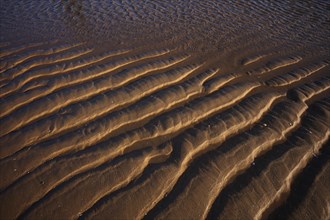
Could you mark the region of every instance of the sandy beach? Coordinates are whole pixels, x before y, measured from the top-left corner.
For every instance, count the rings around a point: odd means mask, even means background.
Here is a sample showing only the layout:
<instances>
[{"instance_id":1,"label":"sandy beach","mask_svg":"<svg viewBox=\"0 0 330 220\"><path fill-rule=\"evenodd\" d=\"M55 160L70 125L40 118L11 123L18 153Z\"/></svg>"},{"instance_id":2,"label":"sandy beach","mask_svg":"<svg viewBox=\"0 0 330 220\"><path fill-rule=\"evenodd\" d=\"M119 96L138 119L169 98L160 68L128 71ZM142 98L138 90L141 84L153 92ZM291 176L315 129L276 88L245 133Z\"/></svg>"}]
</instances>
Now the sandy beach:
<instances>
[{"instance_id":1,"label":"sandy beach","mask_svg":"<svg viewBox=\"0 0 330 220\"><path fill-rule=\"evenodd\" d=\"M326 1L202 1L192 0L140 1L126 0L106 1L0 0L0 219L250 219L330 219L330 213L330 125L330 3Z\"/></svg>"}]
</instances>

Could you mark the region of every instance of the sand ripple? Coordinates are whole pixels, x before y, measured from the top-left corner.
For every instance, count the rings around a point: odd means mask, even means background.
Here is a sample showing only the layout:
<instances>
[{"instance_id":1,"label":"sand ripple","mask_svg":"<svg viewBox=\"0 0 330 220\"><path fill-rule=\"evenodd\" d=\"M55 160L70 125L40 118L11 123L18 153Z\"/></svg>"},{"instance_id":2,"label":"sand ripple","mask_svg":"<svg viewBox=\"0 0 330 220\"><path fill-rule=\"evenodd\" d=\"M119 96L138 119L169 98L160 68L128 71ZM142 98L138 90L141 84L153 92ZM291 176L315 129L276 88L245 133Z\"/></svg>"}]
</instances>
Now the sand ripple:
<instances>
[{"instance_id":1,"label":"sand ripple","mask_svg":"<svg viewBox=\"0 0 330 220\"><path fill-rule=\"evenodd\" d=\"M236 5L214 1L132 1L128 0L106 1L61 1L57 2L41 1L37 7L33 1L5 1L0 7L0 13L13 16L11 20L3 19L0 26L8 33L0 40L0 219L110 219L170 219L328 219L330 215L329 190L330 85L328 48L326 43L321 44L329 30L314 32L324 24L326 18L317 16L328 4L322 1L316 5L311 1L292 3L291 8L282 3L262 1L238 1ZM14 39L9 28L15 24L16 30L26 34L26 28L37 30L47 24L48 18L56 24L48 30L64 34L61 26L70 24L78 35L67 40L54 40L45 33L43 41L36 32L35 41ZM38 28L33 21L46 19ZM119 30L117 36L111 36L110 30ZM144 35L136 38L132 35L145 31ZM20 23L18 13L27 19ZM159 32L153 36L151 28ZM36 12L31 17L28 10Z\"/></svg>"}]
</instances>

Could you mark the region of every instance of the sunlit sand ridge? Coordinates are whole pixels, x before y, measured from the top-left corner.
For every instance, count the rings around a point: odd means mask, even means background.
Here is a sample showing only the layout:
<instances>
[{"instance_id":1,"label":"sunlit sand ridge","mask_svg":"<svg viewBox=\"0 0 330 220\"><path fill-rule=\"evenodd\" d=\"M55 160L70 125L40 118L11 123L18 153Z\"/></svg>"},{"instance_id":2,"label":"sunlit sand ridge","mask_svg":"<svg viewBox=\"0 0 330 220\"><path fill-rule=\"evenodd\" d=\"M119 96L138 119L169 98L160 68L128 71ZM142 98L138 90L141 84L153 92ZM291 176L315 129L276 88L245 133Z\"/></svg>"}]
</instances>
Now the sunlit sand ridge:
<instances>
[{"instance_id":1,"label":"sunlit sand ridge","mask_svg":"<svg viewBox=\"0 0 330 220\"><path fill-rule=\"evenodd\" d=\"M270 26L263 35L257 31L265 28L264 24L256 23L256 29L243 32L231 25L219 27L219 33L228 27L227 38L206 32L202 44L198 27L203 23L216 27L220 18L224 21L243 8L251 9L251 17L269 13L270 19L289 10L280 4L271 6L264 2L238 3L234 6L224 3L224 9L212 1L201 3L194 1L155 1L143 4L124 0L98 6L94 1L82 1L81 5L73 1L69 5L57 3L53 9L48 8L44 13L59 23L55 10L72 11L68 16L85 16L80 22L95 19L95 36L99 35L98 25L108 23L105 9L116 10L116 21L129 24L142 20L148 25L159 22L164 28L164 41L144 39L135 42L129 30L125 28L112 41L129 35L132 42L98 44L76 36L67 42L63 40L41 40L36 41L11 39L8 27L8 38L1 38L0 49L0 219L142 219L326 219L330 218L329 183L330 91L329 56L323 46L317 47L324 36L310 33L322 25L323 20L310 21L304 29L298 21L290 20L298 10L278 21L288 29ZM193 28L167 39L166 30L176 34L174 21L184 24L188 22ZM308 32L305 43L291 41L283 38L296 29L294 36L299 38L304 32ZM35 8L33 0L16 7ZM16 18L11 21L4 19L3 27L11 26ZM317 13L328 4L324 3L313 9ZM242 16L237 24L247 24L247 17ZM306 5L298 5L292 8L306 9ZM89 6L96 11L89 10L77 10ZM164 11L169 12L169 17L164 16ZM51 3L40 3L41 7ZM226 7L234 7L229 12ZM47 16L40 12L39 17Z\"/></svg>"}]
</instances>

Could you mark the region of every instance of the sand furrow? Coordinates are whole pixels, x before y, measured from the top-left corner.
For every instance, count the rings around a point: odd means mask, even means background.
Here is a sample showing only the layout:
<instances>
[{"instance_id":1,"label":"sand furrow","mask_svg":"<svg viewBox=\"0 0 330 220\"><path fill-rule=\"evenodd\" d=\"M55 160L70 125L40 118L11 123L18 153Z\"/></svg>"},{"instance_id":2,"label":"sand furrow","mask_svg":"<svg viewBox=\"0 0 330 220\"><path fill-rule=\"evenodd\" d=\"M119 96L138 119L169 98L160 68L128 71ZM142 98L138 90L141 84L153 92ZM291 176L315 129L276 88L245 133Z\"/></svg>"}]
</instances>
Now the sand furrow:
<instances>
[{"instance_id":1,"label":"sand furrow","mask_svg":"<svg viewBox=\"0 0 330 220\"><path fill-rule=\"evenodd\" d=\"M146 171L141 177L137 179L135 185L134 183L120 190L116 191L109 195L102 198L99 202L94 204L90 209L86 210L83 214L83 219L98 219L96 215L98 214L100 215L103 208L109 203L114 204L123 204L123 201L126 200L126 204L135 204L133 206L129 205L130 211L135 213L135 218L144 205L154 203L151 201L155 200L160 193L163 193L163 189L167 187L171 182L173 176L177 170L173 165L168 165L166 162L161 164L161 169L155 166L148 167ZM132 217L132 214L128 212L123 212L125 209L119 208L118 213L114 212L113 207L110 206L109 212L113 215L114 218L121 218L128 219ZM139 199L143 199L137 203L134 202L134 198ZM128 196L127 193L131 193L132 197ZM145 193L142 192L146 189ZM99 219L103 218L101 216Z\"/></svg>"},{"instance_id":2,"label":"sand furrow","mask_svg":"<svg viewBox=\"0 0 330 220\"><path fill-rule=\"evenodd\" d=\"M219 76L212 77L212 78L206 81L205 82L203 86L204 86L206 91L209 93L211 93L218 90L218 89L234 80L239 78L239 75L237 74L219 74Z\"/></svg>"},{"instance_id":3,"label":"sand furrow","mask_svg":"<svg viewBox=\"0 0 330 220\"><path fill-rule=\"evenodd\" d=\"M199 133L196 137L191 136L186 132L182 135L180 135L180 139L184 142L178 146L181 155L176 164L171 164L172 168L171 175L166 175L168 179L165 178L161 188L157 189L162 191L151 193L154 198L149 198L142 204L137 204L137 205L129 216L125 213L115 213L112 204L118 200L115 198L105 204L104 207L99 207L97 210L88 212L94 212L92 216L100 214L102 215L112 213L118 218L130 218L137 215L137 219L141 219L158 203L165 198L167 193L169 193L189 166L191 162L201 155L215 147L217 143L222 141L234 133L238 132L256 121L269 109L272 104L278 97L275 95L271 95L262 101L262 100L258 98L254 100L253 98L249 99L253 103L252 106L256 105L255 101L260 101L257 105L257 111L253 111L248 117L228 117L228 119L219 123L223 128L213 128L217 130L213 132L208 126L204 126L204 130ZM244 104L240 104L233 109L228 110L226 114L229 115L240 115L243 107L245 110ZM123 191L121 196L126 197L132 193L134 196L139 197L143 195L137 195L136 188L140 188L135 186L132 190L127 191ZM156 186L141 184L141 187L154 188ZM198 143L192 142L199 139ZM220 135L216 135L216 134L219 130ZM155 177L151 176L152 180ZM204 136L205 139L200 138ZM206 135L209 138L205 138ZM143 192L144 190L139 189ZM148 218L147 214L146 218Z\"/></svg>"},{"instance_id":4,"label":"sand furrow","mask_svg":"<svg viewBox=\"0 0 330 220\"><path fill-rule=\"evenodd\" d=\"M84 43L80 43L76 44L68 45L57 46L52 48L42 49L30 51L26 53L20 54L19 55L12 58L6 59L5 63L5 67L1 70L0 69L1 78L12 79L16 76L14 75L10 75L10 73L6 74L6 70L13 68L27 60L29 60L35 57L44 56L53 54L64 51L69 50L75 47L82 45Z\"/></svg>"},{"instance_id":5,"label":"sand furrow","mask_svg":"<svg viewBox=\"0 0 330 220\"><path fill-rule=\"evenodd\" d=\"M236 146L233 144L226 144L226 142L222 145L220 141L217 146L217 151L222 152L223 148L230 147L241 151L242 152L229 151L229 155L226 154L212 153L203 157L209 159L201 159L201 161L207 161L208 165L205 169L200 169L199 175L195 177L191 174L186 174L192 178L189 188L188 186L177 198L174 203L170 204L166 212L160 214L159 218L172 218L182 210L190 213L185 216L186 220L195 216L200 216L200 218L206 218L218 192L223 188L242 171L244 170L246 166L250 166L255 158L261 150L265 150L269 148L275 143L285 138L284 135L299 125L299 117L295 116L296 111L302 106L300 105L289 105L289 103L281 102L274 106L272 110L266 113L261 121L250 129L253 130L259 130L260 140L256 140L252 135L243 135L242 137L246 136L247 138L239 142L241 146ZM279 110L277 109L291 109L291 124L287 123L287 120L278 122L275 126L278 126L280 131L272 130L272 124L264 122L272 115ZM183 203L186 199L190 199L194 200L194 198L200 198L199 208L191 209L193 204L187 204ZM190 168L190 173L195 172L199 169L196 161L196 165ZM198 141L198 137L193 137L197 140L192 140L191 143L194 143ZM197 189L198 187L198 192L192 193L191 190ZM213 162L214 158L208 158L210 157L216 157L217 160ZM222 116L226 119L226 114ZM237 137L241 137L241 135L237 135ZM303 110L299 113L302 114Z\"/></svg>"},{"instance_id":6,"label":"sand furrow","mask_svg":"<svg viewBox=\"0 0 330 220\"><path fill-rule=\"evenodd\" d=\"M292 189L288 198L278 209L269 216L269 219L300 219L307 218L311 219L315 217L318 219L328 219L330 212L330 206L328 198L330 191L327 186L329 185L330 175L330 165L328 156L330 151L328 147L330 142L328 142L322 147L319 155L313 157L305 168L294 181L290 188Z\"/></svg>"},{"instance_id":7,"label":"sand furrow","mask_svg":"<svg viewBox=\"0 0 330 220\"><path fill-rule=\"evenodd\" d=\"M268 56L269 55L255 55L257 56L253 56L247 57L243 59L242 58L242 62L241 60L242 65L248 65L257 63L259 61Z\"/></svg>"},{"instance_id":8,"label":"sand furrow","mask_svg":"<svg viewBox=\"0 0 330 220\"><path fill-rule=\"evenodd\" d=\"M211 211L208 215L208 219L223 218L230 218L228 217L239 218L246 217L251 219L270 201L275 197L278 188L280 189L285 179L292 171L295 166L307 151L313 151L312 145L317 143L326 136L329 131L326 124L321 121L314 120L313 111L308 109L307 116L305 115L301 120L301 126L288 135L288 140L282 144L273 145L269 151L256 157L245 170L220 192L216 201L213 205ZM235 205L240 206L249 203L253 203L249 210L242 211L233 209ZM310 125L321 128L317 131L313 130L313 134L305 131L307 131ZM279 115L273 119L275 124L282 115ZM304 137L307 141L303 141L300 137ZM249 137L252 139L253 135Z\"/></svg>"},{"instance_id":9,"label":"sand furrow","mask_svg":"<svg viewBox=\"0 0 330 220\"><path fill-rule=\"evenodd\" d=\"M7 83L5 86L1 87L1 92L0 97L4 97L11 92L19 89L24 86L23 90L27 90L32 85L34 85L44 81L48 83L47 79L50 80L54 77L58 75L62 77L69 74L74 74L74 71L78 71L83 68L87 68L92 65L96 65L101 62L114 57L129 53L129 50L120 50L118 51L113 51L96 56L85 58L81 60L79 57L73 60L68 61L59 63L58 64L44 67L33 70L34 69L30 70L19 76L15 79Z\"/></svg>"},{"instance_id":10,"label":"sand furrow","mask_svg":"<svg viewBox=\"0 0 330 220\"><path fill-rule=\"evenodd\" d=\"M57 43L55 42L42 42L40 43L32 43L21 46L14 48L9 48L5 50L0 52L0 58L5 57L10 55L19 53L20 52L30 49L37 49L36 47L44 46L50 44Z\"/></svg>"},{"instance_id":11,"label":"sand furrow","mask_svg":"<svg viewBox=\"0 0 330 220\"><path fill-rule=\"evenodd\" d=\"M77 103L76 105L68 107L68 112L63 111L59 113L59 115L55 116L55 120L49 123L52 118L47 118L46 120L38 122L37 125L32 125L23 130L25 132L18 130L17 132L9 134L1 138L1 144L11 144L11 150L19 151L23 147L28 145L42 138L48 137L53 134L78 125L81 125L87 122L110 112L123 106L125 106L142 98L149 94L161 89L180 82L191 74L201 66L189 67L191 66L178 70L162 73L156 75L148 76L148 80L137 81L135 84L112 91L107 94L98 95L97 97L93 97L90 102L86 102ZM52 103L62 103L64 94L60 96L56 96L48 102L47 105L52 105ZM1 155L3 157L9 156L14 151L6 153L2 150L10 150L1 148ZM23 143L19 143L13 139L16 135L20 136ZM13 119L7 121L8 125L9 126ZM0 126L5 128L6 123L4 123ZM90 113L88 117L86 117L86 113ZM43 106L47 103L43 102L42 101ZM45 114L47 113L43 112L41 113Z\"/></svg>"},{"instance_id":12,"label":"sand furrow","mask_svg":"<svg viewBox=\"0 0 330 220\"><path fill-rule=\"evenodd\" d=\"M249 75L255 76L256 75L262 75L268 73L277 69L292 65L297 63L301 61L302 59L301 57L297 56L296 57L292 57L280 59L275 59L277 60L270 61L263 66L253 70L252 70L245 72Z\"/></svg>"},{"instance_id":13,"label":"sand furrow","mask_svg":"<svg viewBox=\"0 0 330 220\"><path fill-rule=\"evenodd\" d=\"M87 88L83 95L77 95L76 93L74 98L71 98L70 95L66 95L68 100L72 100L70 103L78 99L82 99L84 95L92 96L91 94L104 92L108 90L117 88L148 74L165 69L180 63L187 59L189 57L178 57L174 58L164 59L163 60L145 64L131 69L127 71L120 72L116 74L107 75L96 81L88 81L84 83ZM3 106L7 114L20 107L30 103L32 101L47 95L47 93L43 92L45 87L48 83L48 81L41 81L36 84L32 84L27 87L29 88L21 88L24 89L34 90L28 93L11 96L4 100L9 103ZM42 91L35 90L34 86L44 87L40 90ZM66 93L70 93L70 91L65 91ZM89 86L85 84L91 84ZM88 91L92 89L94 91ZM77 85L78 88L80 85Z\"/></svg>"},{"instance_id":14,"label":"sand furrow","mask_svg":"<svg viewBox=\"0 0 330 220\"><path fill-rule=\"evenodd\" d=\"M211 150L214 145L222 141L227 138L227 136L231 135L236 132L240 130L244 129L244 127L248 127L250 123L254 123L263 113L263 111L261 111L257 117L250 120L246 119L246 120L248 120L240 125L236 125L240 123L236 123L227 121L228 125L222 130L221 135L217 136L213 134L217 133L212 128L212 132L209 127L205 129L209 129L208 130L207 132L211 132L211 133L207 135L207 140L199 145L197 145L196 141L202 139L202 137L200 136L196 137L196 140L192 141L188 144L194 143L194 146L189 146L190 149L182 150L182 152L185 151L185 160L181 163L184 164L182 169L185 170L190 162L186 162L189 161L193 161L195 157L197 157L201 154L205 153L207 151ZM141 211L141 215L139 215L138 219L142 218L150 207L146 208ZM269 101L270 99L270 103L264 108L269 108L269 105L272 105L273 101L278 98L276 96L274 100L271 98L266 100ZM237 111L236 113L241 115L242 117L242 114ZM178 179L179 177L184 171L178 175ZM186 137L182 139L189 140ZM153 205L155 205L155 201L153 201ZM228 111L232 114L235 114L230 111ZM197 148L193 150L192 148ZM214 135L213 137L211 138L212 135ZM237 117L235 118L239 118L241 117ZM230 118L233 119L234 117ZM252 118L252 113L251 116Z\"/></svg>"},{"instance_id":15,"label":"sand furrow","mask_svg":"<svg viewBox=\"0 0 330 220\"><path fill-rule=\"evenodd\" d=\"M9 78L5 75L12 77L10 78L14 78L17 77L23 74L33 68L38 68L39 66L48 65L55 65L60 62L64 61L68 61L79 57L87 54L93 51L93 49L87 48L75 48L82 46L78 44L67 50L61 51L51 54L47 56L47 55L30 60L19 65L13 68L8 69L4 74L4 78Z\"/></svg>"},{"instance_id":16,"label":"sand furrow","mask_svg":"<svg viewBox=\"0 0 330 220\"><path fill-rule=\"evenodd\" d=\"M301 83L302 79L305 79L312 75L312 74L317 72L328 66L327 62L323 62L318 65L315 65L309 68L305 68L294 71L292 71L287 74L279 76L271 77L264 75L263 77L259 76L257 80L266 86L272 86L276 87L272 83L280 81L282 82L282 84L277 86L285 86L289 89L296 86L296 84ZM206 88L213 89L212 84L218 80L222 80L223 77L231 78L236 81L246 79L247 81L251 81L251 79L245 76L244 72L241 71L236 73L229 73L218 76L206 83ZM265 66L266 72L278 69L278 68L293 64L300 61L300 59L289 58L287 61L283 60L279 60L275 62L268 62ZM287 80L292 80L292 81L284 83L283 82L284 78ZM293 76L295 79L293 80ZM254 81L257 79L253 79Z\"/></svg>"},{"instance_id":17,"label":"sand furrow","mask_svg":"<svg viewBox=\"0 0 330 220\"><path fill-rule=\"evenodd\" d=\"M130 131L125 134L116 142L111 141L111 139L101 144L106 146L110 144L114 146L122 146L114 151L112 155L120 155L139 148L145 145L145 143L156 144L163 138L170 138L177 133L205 119L230 106L232 106L238 103L251 93L254 89L258 87L258 84L252 84L240 85L240 88L245 87L244 93L236 94L238 92L234 86L227 88L225 88L221 91L214 93L202 100L194 100L182 107L173 110L157 118L146 125L140 128Z\"/></svg>"},{"instance_id":18,"label":"sand furrow","mask_svg":"<svg viewBox=\"0 0 330 220\"><path fill-rule=\"evenodd\" d=\"M324 92L325 96L329 94L325 92L328 90L329 90L330 84L330 77L322 77L317 80L310 83L306 83L301 86L300 86L292 91L294 93L294 97L298 98L303 101L307 101L307 105L311 99L312 101L312 97L316 95Z\"/></svg>"},{"instance_id":19,"label":"sand furrow","mask_svg":"<svg viewBox=\"0 0 330 220\"><path fill-rule=\"evenodd\" d=\"M0 50L4 50L4 48L8 47L8 45L9 47L11 43L9 42L0 42ZM1 54L2 51L0 53Z\"/></svg>"},{"instance_id":20,"label":"sand furrow","mask_svg":"<svg viewBox=\"0 0 330 220\"><path fill-rule=\"evenodd\" d=\"M5 197L9 195L15 195L15 190L25 185L25 186L32 187L26 195L26 196L18 198L25 201L28 197L28 202L18 202L22 205L22 209L42 198L49 191L66 180L82 172L99 166L114 158L145 146L145 144L152 145L158 145L162 138L162 136L170 135L174 132L180 132L190 126L197 123L207 117L209 117L227 106L234 104L244 97L257 86L255 85L248 85L245 93L238 96L237 92L241 93L239 89L231 89L233 90L231 95L228 94L228 90L222 92L222 94L216 94L213 98L206 101L201 101L188 108L184 108L180 111L175 111L176 116L171 115L171 117L158 120L147 125L129 132L116 139L102 144L103 147L96 149L93 151L88 151L80 156L58 158L58 160L49 162L43 167L32 173L25 178L15 184L2 193ZM43 183L44 187L36 192L36 191L32 189L35 184L39 185L38 179L47 179L48 181ZM52 173L57 173L58 177L56 180L45 176L52 175ZM220 105L214 100L221 100L226 104ZM67 165L67 169L62 169L63 163ZM155 143L152 139L158 140ZM213 108L218 105L220 107ZM193 108L195 112L191 112ZM51 168L52 172L48 172ZM35 198L34 200L31 196Z\"/></svg>"},{"instance_id":21,"label":"sand furrow","mask_svg":"<svg viewBox=\"0 0 330 220\"><path fill-rule=\"evenodd\" d=\"M330 5L325 0L289 1L216 1L208 0L142 1L130 0L98 1L92 0L42 1L0 0L0 219L94 219L281 219L330 219L330 146L330 86L329 21L327 14Z\"/></svg>"},{"instance_id":22,"label":"sand furrow","mask_svg":"<svg viewBox=\"0 0 330 220\"><path fill-rule=\"evenodd\" d=\"M81 49L81 50L73 52L70 51L63 55L63 54L58 55L56 54L51 57L41 58L37 60L18 67L16 69L12 69L8 70L9 74L15 73L19 76L30 71L33 71L34 67L36 68L49 65L56 65L61 62L70 60L75 59L88 54L94 50L90 49ZM41 86L43 87L47 85L47 83L42 81L41 83L36 81L34 81L26 86L22 88L20 87L22 82L18 80L14 79L15 80L10 81L6 79L4 84L0 87L1 91L0 95L4 100L11 99L10 95L17 96L19 92L23 97L24 95L23 103L16 103L16 105L19 104L18 107L22 105L26 104L29 99L25 100L26 93L30 90L34 89L36 87ZM9 113L8 111L1 111L0 117L2 117ZM9 103L13 105L12 101L8 100Z\"/></svg>"},{"instance_id":23,"label":"sand furrow","mask_svg":"<svg viewBox=\"0 0 330 220\"><path fill-rule=\"evenodd\" d=\"M30 105L36 105L34 112L29 114L29 108L23 108L19 109L12 114L17 115L18 113L22 117L14 117L9 115L0 120L3 127L1 126L0 136L4 135L46 115L51 113L70 103L70 99L68 100L64 97L66 93L72 86L76 85L70 95L79 100L81 92L84 94L82 98L92 96L95 92L91 92L87 93L81 90L86 87L90 87L89 90L95 90L94 81L86 84L89 80L95 80L103 75L108 74L115 70L138 61L163 55L163 53L151 53L135 59L122 61L118 63L110 65L106 67L95 67L65 75L55 79L45 81L46 86L31 91L32 96L28 102L34 102ZM13 120L17 120L16 124L7 127L7 123ZM65 99L64 103L58 99L60 99ZM47 96L43 99L37 99L44 96ZM112 90L107 88L99 90ZM99 91L96 88L96 92L101 92ZM61 91L53 93L57 90ZM36 98L35 102L32 101ZM78 85L82 84L81 87ZM54 101L58 100L58 102Z\"/></svg>"},{"instance_id":24,"label":"sand furrow","mask_svg":"<svg viewBox=\"0 0 330 220\"><path fill-rule=\"evenodd\" d=\"M262 122L254 128L246 135L247 139L239 139L245 135L238 137L240 145L236 146L234 140L229 142L223 146L218 147L221 153L221 148L233 148L238 150L230 155L224 154L222 159L219 154L217 161L222 162L215 166L213 162L210 162L211 167L199 172L197 167L191 167L190 173L201 172L200 177L192 177L194 174L187 174L187 178L195 178L189 183L180 183L180 185L189 185L179 197L175 199L175 203L171 204L168 208L165 213L162 213L161 218L174 218L174 216L179 216L181 212L187 213L184 218L190 219L196 216L200 216L205 219L213 202L218 194L224 188L243 171L248 167L253 166L254 162L254 158L271 148L274 144L283 141L293 131L300 125L300 118L304 113L307 108L307 104L291 102L284 105L278 105L270 115L266 116L266 121ZM194 204L190 203L183 203L188 200L191 201L200 201L198 205L199 209L193 208ZM158 210L162 210L170 202L168 201L159 206ZM157 212L155 210L150 217L154 218ZM196 137L197 140L190 142L194 143L203 137ZM211 212L211 220L216 217ZM271 121L267 120L268 117L275 118ZM204 161L209 161L210 158L205 157ZM238 155L239 150L244 155ZM174 194L170 201L174 201ZM219 209L217 206L212 208ZM190 193L190 189L194 191ZM247 159L243 160L244 156ZM252 149L247 150L248 147Z\"/></svg>"},{"instance_id":25,"label":"sand furrow","mask_svg":"<svg viewBox=\"0 0 330 220\"><path fill-rule=\"evenodd\" d=\"M86 210L102 198L103 196L115 191L126 186L140 176L149 165L156 163L161 163L169 157L172 151L172 146L168 145L162 148L153 148L147 151L143 151L141 155L135 156L131 158L123 157L120 162L115 164L113 163L108 164L104 167L97 168L91 172L84 173L77 178L60 188L59 192L51 194L45 201L39 201L34 204L24 213L20 214L20 216L24 216L24 218L31 219L37 218L44 215L45 212L53 212L52 208L56 208L57 206L52 204L60 204L65 207L66 203L74 208L67 210L65 213L61 212L57 212L58 216L54 215L54 218L74 218L81 217ZM89 193L84 194L84 198L78 201L74 199L76 194L80 194L81 190Z\"/></svg>"},{"instance_id":26,"label":"sand furrow","mask_svg":"<svg viewBox=\"0 0 330 220\"><path fill-rule=\"evenodd\" d=\"M291 85L296 82L307 77L308 77L317 72L328 66L328 63L324 62L323 63L312 65L314 66L307 67L292 71L288 73L280 75L266 81L265 84L267 85L276 87L277 86L284 86Z\"/></svg>"},{"instance_id":27,"label":"sand furrow","mask_svg":"<svg viewBox=\"0 0 330 220\"><path fill-rule=\"evenodd\" d=\"M5 99L4 98L4 102L0 103L0 108L3 108L3 112L2 115L8 114L12 112L18 108L28 104L32 102L33 100L42 99L43 96L61 96L61 93L66 93L66 103L59 105L57 105L57 109L62 108L62 107L78 101L83 100L103 92L117 88L153 72L162 70L183 62L187 57L179 57L175 58L169 59L164 59L160 61L156 61L150 64L149 63L132 69L128 71L124 72L120 72L116 74L107 75L96 81L91 80L86 82L81 85L79 84L68 89L49 94L49 89L46 90L48 81L44 81L43 85L42 81L35 85L30 85L41 87L40 89L33 88L33 90L28 93L21 94L12 96ZM44 107L48 108L51 106L46 106ZM42 100L38 101L42 103Z\"/></svg>"},{"instance_id":28,"label":"sand furrow","mask_svg":"<svg viewBox=\"0 0 330 220\"><path fill-rule=\"evenodd\" d=\"M310 160L314 157L313 156L317 155L322 146L329 140L330 135L330 131L329 128L325 134L321 136L321 139L315 141L313 148L308 151L300 160L296 166L292 168L291 169L289 173L285 179L282 185L277 191L273 197L269 200L267 202L256 214L254 218L255 219L267 219L269 214L281 204L287 197L291 189L291 185L294 180L299 173L305 168L309 160Z\"/></svg>"},{"instance_id":29,"label":"sand furrow","mask_svg":"<svg viewBox=\"0 0 330 220\"><path fill-rule=\"evenodd\" d=\"M100 141L110 135L114 135L123 132L122 128L130 130L147 122L152 118L188 101L203 94L202 87L203 82L218 72L216 71L206 71L186 81L179 85L175 85L166 89L161 90L152 96L105 117L98 119L87 124L82 128L80 128L55 139L60 140L61 144L59 145L57 141L50 141L33 146L32 149L25 150L1 162L1 167L16 166L19 164L24 164L24 169L19 170L10 176L4 175L3 181L1 185L5 184L20 176L29 170L33 170L37 166L51 158L53 158L61 154L74 150L82 149L98 141ZM27 151L29 156L25 158Z\"/></svg>"}]
</instances>

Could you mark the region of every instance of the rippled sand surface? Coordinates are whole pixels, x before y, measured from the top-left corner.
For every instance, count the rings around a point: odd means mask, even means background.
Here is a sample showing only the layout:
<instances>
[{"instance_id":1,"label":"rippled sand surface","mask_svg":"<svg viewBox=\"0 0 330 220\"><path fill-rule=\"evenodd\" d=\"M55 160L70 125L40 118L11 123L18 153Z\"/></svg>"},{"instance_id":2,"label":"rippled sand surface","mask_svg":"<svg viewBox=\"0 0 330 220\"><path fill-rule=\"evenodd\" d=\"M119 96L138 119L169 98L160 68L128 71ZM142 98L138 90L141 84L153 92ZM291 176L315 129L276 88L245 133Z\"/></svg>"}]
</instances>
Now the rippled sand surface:
<instances>
[{"instance_id":1,"label":"rippled sand surface","mask_svg":"<svg viewBox=\"0 0 330 220\"><path fill-rule=\"evenodd\" d=\"M329 1L253 1L171 0L139 1L127 0L107 1L1 0L0 10L0 219L330 219L330 141L330 5Z\"/></svg>"}]
</instances>

